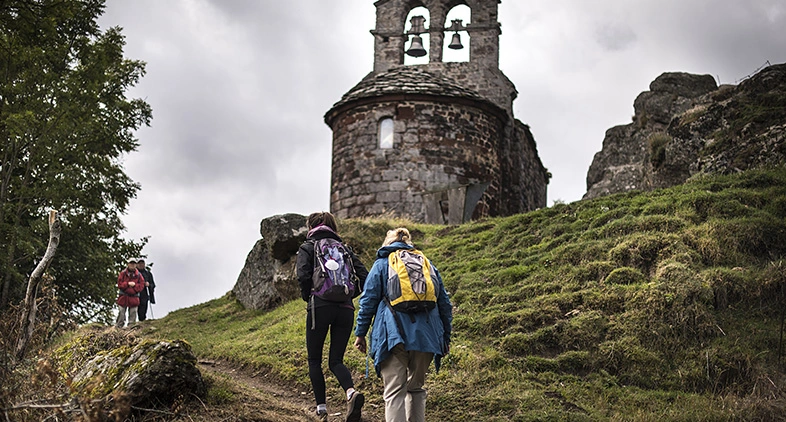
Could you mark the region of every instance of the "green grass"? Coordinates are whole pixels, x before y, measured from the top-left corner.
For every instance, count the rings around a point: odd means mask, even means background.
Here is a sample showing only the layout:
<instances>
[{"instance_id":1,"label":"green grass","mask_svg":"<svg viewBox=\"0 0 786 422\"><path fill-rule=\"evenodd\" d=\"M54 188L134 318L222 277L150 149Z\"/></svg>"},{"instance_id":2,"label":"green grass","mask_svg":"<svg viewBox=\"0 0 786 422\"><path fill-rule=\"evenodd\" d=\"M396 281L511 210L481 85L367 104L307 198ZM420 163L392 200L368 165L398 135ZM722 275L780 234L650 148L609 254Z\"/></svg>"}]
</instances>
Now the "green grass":
<instances>
[{"instance_id":1,"label":"green grass","mask_svg":"<svg viewBox=\"0 0 786 422\"><path fill-rule=\"evenodd\" d=\"M665 160L665 154L666 146L673 140L670 136L664 133L654 133L647 138L647 142L649 150L651 163L655 168L659 168Z\"/></svg>"},{"instance_id":2,"label":"green grass","mask_svg":"<svg viewBox=\"0 0 786 422\"><path fill-rule=\"evenodd\" d=\"M454 305L454 342L440 374L429 374L428 420L453 421L661 421L786 420L784 357L780 355L780 317L784 306L786 239L786 169L778 168L725 176L699 177L682 186L645 193L631 192L554 207L511 217L488 219L458 226L429 226L397 220L353 220L340 222L341 233L369 266L386 230L401 224L410 227L415 241L440 269ZM229 295L204 304L180 310L155 323L155 336L186 338L201 357L226 359L267 371L271 375L309 389L304 342L305 304L298 299L269 312L247 311ZM374 375L359 385L370 393L372 403L381 404L381 385ZM365 370L363 357L349 347L346 363L358 376Z\"/></svg>"}]
</instances>

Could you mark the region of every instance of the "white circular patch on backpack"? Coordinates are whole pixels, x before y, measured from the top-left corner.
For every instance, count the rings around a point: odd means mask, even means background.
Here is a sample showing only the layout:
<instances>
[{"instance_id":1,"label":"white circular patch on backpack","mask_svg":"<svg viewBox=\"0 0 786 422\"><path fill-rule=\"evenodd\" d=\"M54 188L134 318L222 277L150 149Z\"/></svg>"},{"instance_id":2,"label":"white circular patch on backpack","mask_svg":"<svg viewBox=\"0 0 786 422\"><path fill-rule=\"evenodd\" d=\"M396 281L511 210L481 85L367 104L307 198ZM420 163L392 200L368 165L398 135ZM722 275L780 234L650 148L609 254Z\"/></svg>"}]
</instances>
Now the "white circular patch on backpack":
<instances>
[{"instance_id":1,"label":"white circular patch on backpack","mask_svg":"<svg viewBox=\"0 0 786 422\"><path fill-rule=\"evenodd\" d=\"M325 267L329 270L334 271L339 269L339 264L334 260L330 259L325 262Z\"/></svg>"}]
</instances>

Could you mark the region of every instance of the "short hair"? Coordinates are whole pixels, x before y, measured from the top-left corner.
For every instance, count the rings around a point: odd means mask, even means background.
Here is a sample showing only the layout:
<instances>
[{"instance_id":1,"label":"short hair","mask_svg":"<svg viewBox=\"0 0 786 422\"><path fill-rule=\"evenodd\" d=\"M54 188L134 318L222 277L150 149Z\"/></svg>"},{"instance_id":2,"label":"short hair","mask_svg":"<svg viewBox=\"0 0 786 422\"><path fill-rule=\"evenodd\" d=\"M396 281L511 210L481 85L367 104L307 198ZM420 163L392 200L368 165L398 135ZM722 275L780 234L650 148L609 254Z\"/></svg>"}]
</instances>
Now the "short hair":
<instances>
[{"instance_id":1,"label":"short hair","mask_svg":"<svg viewBox=\"0 0 786 422\"><path fill-rule=\"evenodd\" d=\"M335 217L331 213L327 212L317 212L310 214L307 218L307 226L309 230L310 230L321 225L324 225L330 228L335 232L338 231Z\"/></svg>"},{"instance_id":2,"label":"short hair","mask_svg":"<svg viewBox=\"0 0 786 422\"><path fill-rule=\"evenodd\" d=\"M382 246L387 246L395 242L403 242L409 245L413 245L411 239L411 235L408 229L402 227L394 229L388 231L384 240Z\"/></svg>"}]
</instances>

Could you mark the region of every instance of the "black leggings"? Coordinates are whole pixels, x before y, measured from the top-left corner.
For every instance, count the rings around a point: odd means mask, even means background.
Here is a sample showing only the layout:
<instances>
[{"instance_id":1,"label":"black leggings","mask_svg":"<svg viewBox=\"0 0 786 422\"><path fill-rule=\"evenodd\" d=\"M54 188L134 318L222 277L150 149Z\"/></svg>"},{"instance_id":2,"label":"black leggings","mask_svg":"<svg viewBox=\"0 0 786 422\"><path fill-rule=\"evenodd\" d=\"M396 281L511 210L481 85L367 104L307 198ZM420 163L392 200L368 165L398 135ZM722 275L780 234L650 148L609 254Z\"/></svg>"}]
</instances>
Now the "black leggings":
<instances>
[{"instance_id":1,"label":"black leggings","mask_svg":"<svg viewBox=\"0 0 786 422\"><path fill-rule=\"evenodd\" d=\"M354 310L342 307L330 305L316 308L316 318L315 329L312 330L311 310L307 312L306 333L306 342L308 357L309 375L314 392L314 396L317 404L326 404L326 389L324 375L322 369L322 355L324 343L329 329L331 338L328 361L329 368L336 377L344 390L355 387L350 372L343 363L346 347L351 334L354 322Z\"/></svg>"},{"instance_id":2,"label":"black leggings","mask_svg":"<svg viewBox=\"0 0 786 422\"><path fill-rule=\"evenodd\" d=\"M141 300L140 298L140 303L137 310L138 314L138 320L141 321L145 321L146 319L146 315L148 307L148 299L144 298L142 298Z\"/></svg>"}]
</instances>

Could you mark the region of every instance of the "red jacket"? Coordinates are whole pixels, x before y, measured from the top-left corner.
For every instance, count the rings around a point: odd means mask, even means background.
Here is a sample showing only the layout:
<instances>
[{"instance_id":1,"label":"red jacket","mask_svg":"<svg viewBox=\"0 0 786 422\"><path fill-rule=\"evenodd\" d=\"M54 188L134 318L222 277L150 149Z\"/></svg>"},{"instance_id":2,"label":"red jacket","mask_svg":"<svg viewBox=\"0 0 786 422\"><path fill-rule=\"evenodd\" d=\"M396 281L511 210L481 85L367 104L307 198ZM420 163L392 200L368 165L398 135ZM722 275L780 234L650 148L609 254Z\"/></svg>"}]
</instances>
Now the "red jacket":
<instances>
[{"instance_id":1,"label":"red jacket","mask_svg":"<svg viewBox=\"0 0 786 422\"><path fill-rule=\"evenodd\" d=\"M120 274L118 278L117 284L120 294L117 300L118 305L126 307L138 307L140 303L139 293L144 289L144 278L138 270L134 269L132 272L125 268ZM134 282L135 286L129 286L129 282Z\"/></svg>"}]
</instances>

